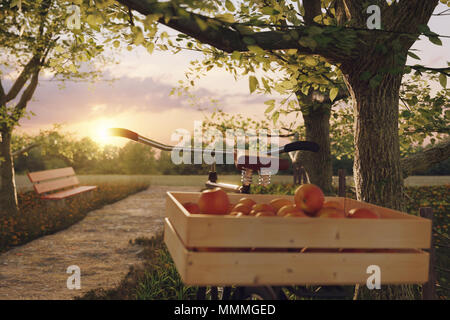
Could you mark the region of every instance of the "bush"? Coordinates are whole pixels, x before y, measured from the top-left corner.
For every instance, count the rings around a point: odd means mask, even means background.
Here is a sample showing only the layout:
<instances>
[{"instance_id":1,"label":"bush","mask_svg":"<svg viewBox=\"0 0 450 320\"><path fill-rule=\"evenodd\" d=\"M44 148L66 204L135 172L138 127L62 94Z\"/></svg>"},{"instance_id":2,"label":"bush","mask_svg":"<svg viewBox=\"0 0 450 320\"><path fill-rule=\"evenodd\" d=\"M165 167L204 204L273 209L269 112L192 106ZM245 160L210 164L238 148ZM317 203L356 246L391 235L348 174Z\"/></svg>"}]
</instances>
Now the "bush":
<instances>
[{"instance_id":1,"label":"bush","mask_svg":"<svg viewBox=\"0 0 450 320\"><path fill-rule=\"evenodd\" d=\"M75 196L65 200L65 205L62 209L55 206L48 206L48 200L40 199L38 195L33 191L18 194L20 213L18 216L11 216L4 213L0 213L0 252L4 252L13 246L20 245L42 236L54 233L66 228L83 219L89 211L100 208L104 205L117 201L137 192L147 188L149 184L141 183L127 183L117 184L99 183L97 190L93 191L92 197L87 201L83 201L84 196Z\"/></svg>"}]
</instances>

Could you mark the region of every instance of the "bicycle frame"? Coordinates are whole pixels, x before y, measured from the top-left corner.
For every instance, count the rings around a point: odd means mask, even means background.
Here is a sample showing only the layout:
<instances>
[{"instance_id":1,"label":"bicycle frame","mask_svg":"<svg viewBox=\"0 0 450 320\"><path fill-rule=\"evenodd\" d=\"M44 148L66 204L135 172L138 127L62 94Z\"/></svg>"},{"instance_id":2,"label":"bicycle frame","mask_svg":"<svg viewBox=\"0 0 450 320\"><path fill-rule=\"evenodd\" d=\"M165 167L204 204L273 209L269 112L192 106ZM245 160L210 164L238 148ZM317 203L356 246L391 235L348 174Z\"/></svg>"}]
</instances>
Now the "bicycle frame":
<instances>
[{"instance_id":1,"label":"bicycle frame","mask_svg":"<svg viewBox=\"0 0 450 320\"><path fill-rule=\"evenodd\" d=\"M225 150L218 150L205 148L196 148L175 146L167 145L145 137L127 129L119 128L111 128L109 131L110 135L127 138L132 140L163 151L178 151L198 153L209 153L213 156L220 154L224 155L228 155L232 154L234 158L239 149L234 149L233 151ZM262 168L264 165L252 164L252 167L244 165L241 166L242 176L241 180L242 184L241 186L230 184L217 182L218 179L216 169L216 164L215 162L211 165L211 169L208 176L208 180L205 184L206 188L214 188L219 187L229 192L244 193L250 193L250 187L252 183L252 175L256 168L259 172L258 167ZM316 152L319 150L319 146L315 142L305 141L296 141L287 144L279 148L263 152L259 152L257 158L271 156L269 157L277 156L283 153L288 153L293 151L302 150ZM270 183L270 176L261 175L263 183Z\"/></svg>"}]
</instances>

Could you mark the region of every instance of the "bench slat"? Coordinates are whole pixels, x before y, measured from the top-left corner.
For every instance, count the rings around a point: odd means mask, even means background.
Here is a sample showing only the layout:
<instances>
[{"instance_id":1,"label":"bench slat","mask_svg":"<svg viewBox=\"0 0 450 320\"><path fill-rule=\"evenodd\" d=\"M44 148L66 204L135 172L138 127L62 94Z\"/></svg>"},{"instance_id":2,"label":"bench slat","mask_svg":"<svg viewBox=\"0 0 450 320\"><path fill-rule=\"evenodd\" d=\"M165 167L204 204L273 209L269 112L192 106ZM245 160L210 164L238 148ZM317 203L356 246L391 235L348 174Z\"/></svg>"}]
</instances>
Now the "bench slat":
<instances>
[{"instance_id":1,"label":"bench slat","mask_svg":"<svg viewBox=\"0 0 450 320\"><path fill-rule=\"evenodd\" d=\"M88 191L93 190L97 188L97 186L81 186L68 190L63 191L56 193L47 195L40 197L43 199L55 199L55 200L67 198L67 197L78 194Z\"/></svg>"},{"instance_id":2,"label":"bench slat","mask_svg":"<svg viewBox=\"0 0 450 320\"><path fill-rule=\"evenodd\" d=\"M52 191L58 190L60 189L78 185L79 183L78 179L75 175L71 177L40 183L34 184L34 188L37 193L39 194Z\"/></svg>"},{"instance_id":3,"label":"bench slat","mask_svg":"<svg viewBox=\"0 0 450 320\"><path fill-rule=\"evenodd\" d=\"M29 179L32 183L44 181L59 178L71 176L75 176L75 173L72 167L66 167L68 168L63 168L50 170L40 171L29 173L28 174Z\"/></svg>"}]
</instances>

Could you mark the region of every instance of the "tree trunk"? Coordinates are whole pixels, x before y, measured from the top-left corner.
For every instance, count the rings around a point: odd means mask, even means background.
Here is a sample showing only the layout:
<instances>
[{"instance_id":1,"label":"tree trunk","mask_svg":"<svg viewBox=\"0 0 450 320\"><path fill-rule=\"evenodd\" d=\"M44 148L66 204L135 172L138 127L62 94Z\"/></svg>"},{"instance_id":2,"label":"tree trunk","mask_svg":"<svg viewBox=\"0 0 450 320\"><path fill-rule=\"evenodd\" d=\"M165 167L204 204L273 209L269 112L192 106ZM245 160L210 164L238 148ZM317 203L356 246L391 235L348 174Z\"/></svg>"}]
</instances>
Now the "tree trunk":
<instances>
[{"instance_id":1,"label":"tree trunk","mask_svg":"<svg viewBox=\"0 0 450 320\"><path fill-rule=\"evenodd\" d=\"M359 70L345 69L345 79L352 97L355 117L355 141L354 176L357 199L385 207L401 210L403 209L403 180L400 159L399 137L398 133L399 93L402 75L395 75L387 74L383 75L378 86L371 87L368 81L361 81L361 72L369 66L374 67L374 60L358 62ZM416 286L406 285L398 285L396 286L382 286L381 290L370 290L363 286L359 288L358 299L416 299Z\"/></svg>"},{"instance_id":2,"label":"tree trunk","mask_svg":"<svg viewBox=\"0 0 450 320\"><path fill-rule=\"evenodd\" d=\"M329 194L333 193L332 186L332 161L330 147L330 107L325 104L315 109L312 107L302 108L302 113L304 121L306 134L306 140L316 142L321 147L318 153L310 152L300 152L298 156L305 168L309 176L310 182L317 185L323 190L325 194Z\"/></svg>"},{"instance_id":3,"label":"tree trunk","mask_svg":"<svg viewBox=\"0 0 450 320\"><path fill-rule=\"evenodd\" d=\"M359 72L345 74L352 97L355 117L355 141L354 176L357 199L390 208L397 209L403 209L403 184L402 171L400 163L400 155L398 129L398 118L399 92L402 76L385 74L379 85L373 88L366 81L361 81Z\"/></svg>"},{"instance_id":4,"label":"tree trunk","mask_svg":"<svg viewBox=\"0 0 450 320\"><path fill-rule=\"evenodd\" d=\"M11 149L11 145L12 129L4 129L1 131L0 154L1 163L0 172L1 178L0 201L0 213L6 213L17 215L19 211L18 204L15 180L15 175L14 170L13 159Z\"/></svg>"}]
</instances>

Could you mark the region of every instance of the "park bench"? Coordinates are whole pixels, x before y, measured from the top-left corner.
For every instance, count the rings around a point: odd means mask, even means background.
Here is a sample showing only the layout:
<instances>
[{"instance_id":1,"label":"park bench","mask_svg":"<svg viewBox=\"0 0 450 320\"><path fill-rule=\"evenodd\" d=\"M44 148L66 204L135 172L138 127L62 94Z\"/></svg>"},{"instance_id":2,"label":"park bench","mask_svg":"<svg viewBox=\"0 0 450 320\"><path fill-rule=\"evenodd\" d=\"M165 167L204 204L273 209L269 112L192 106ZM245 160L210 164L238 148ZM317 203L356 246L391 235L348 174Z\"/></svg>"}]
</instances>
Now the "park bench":
<instances>
[{"instance_id":1,"label":"park bench","mask_svg":"<svg viewBox=\"0 0 450 320\"><path fill-rule=\"evenodd\" d=\"M41 199L56 200L61 200L91 191L97 188L97 186L80 186L79 180L78 180L72 167L67 167L58 169L40 171L28 173L28 177L33 186L36 193L40 195Z\"/></svg>"}]
</instances>

